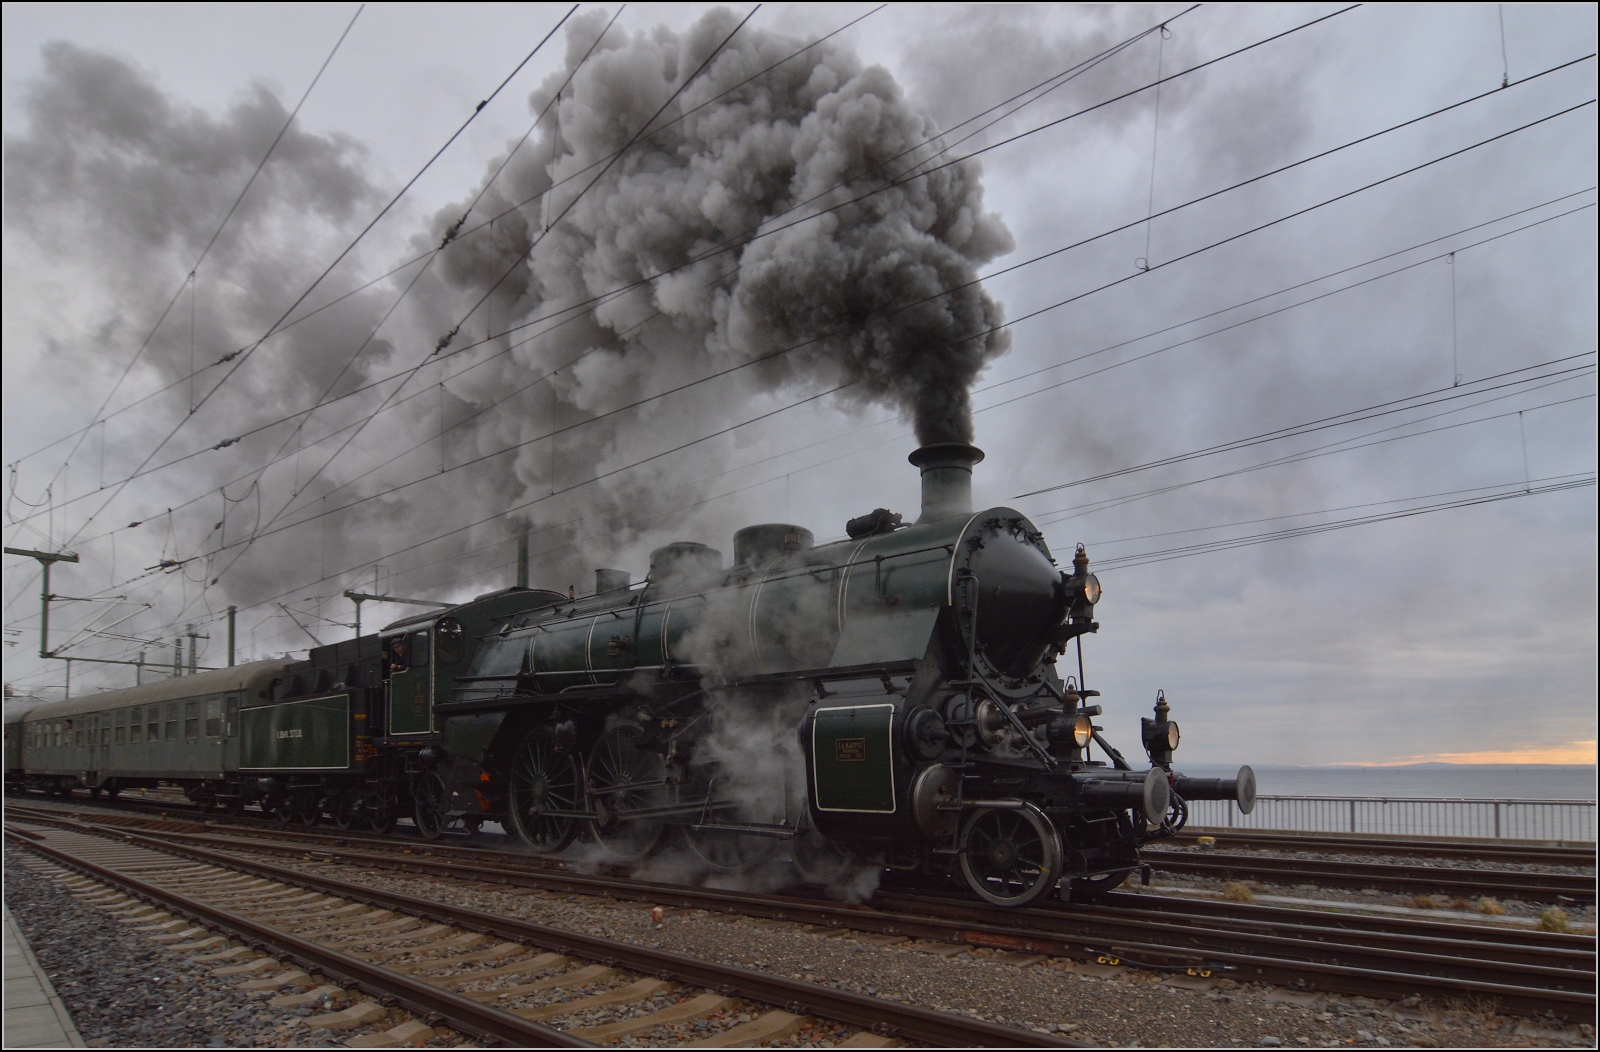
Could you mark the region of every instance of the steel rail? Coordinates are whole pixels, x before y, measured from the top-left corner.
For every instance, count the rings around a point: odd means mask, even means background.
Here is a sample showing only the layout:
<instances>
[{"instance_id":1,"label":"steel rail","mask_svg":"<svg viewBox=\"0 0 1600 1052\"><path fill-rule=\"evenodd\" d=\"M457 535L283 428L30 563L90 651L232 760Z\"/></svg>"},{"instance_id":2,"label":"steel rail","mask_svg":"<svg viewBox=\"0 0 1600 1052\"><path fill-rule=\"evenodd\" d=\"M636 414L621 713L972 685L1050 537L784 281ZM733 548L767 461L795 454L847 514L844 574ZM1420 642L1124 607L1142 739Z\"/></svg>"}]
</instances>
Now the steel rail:
<instances>
[{"instance_id":1,"label":"steel rail","mask_svg":"<svg viewBox=\"0 0 1600 1052\"><path fill-rule=\"evenodd\" d=\"M379 856L373 861L388 868L415 868L475 880L525 881L586 894L621 895L665 904L738 911L754 915L1091 960L1117 959L1159 969L1209 971L1244 979L1306 985L1332 991L1388 998L1403 989L1447 995L1490 997L1530 1014L1548 1011L1575 1018L1591 1017L1596 1002L1590 942L1570 936L1573 952L1545 955L1584 966L1569 968L1484 959L1484 948L1469 938L1451 940L1431 953L1347 942L1350 933L1332 929L1287 936L1264 930L1216 929L1215 919L1113 915L1108 919L1081 912L1031 911L982 911L966 900L946 900L954 916L940 916L932 901L916 900L917 915L820 905L792 899L707 892L673 885L638 886L624 891L625 882L563 874L495 874L479 864L468 869L434 860ZM158 844L173 852L256 872L260 875L378 904L374 888L246 860L231 855L117 830L113 835ZM498 917L473 922L443 915L455 907L429 906L436 918L465 927L499 923ZM569 944L584 937L550 928ZM1538 986L1503 981L1510 973ZM167 833L160 836L191 841L195 835ZM337 853L317 851L309 857L336 857ZM1397 963L1414 965L1413 971L1398 970ZM474 929L502 933L498 927ZM793 984L814 992L812 984Z\"/></svg>"},{"instance_id":2,"label":"steel rail","mask_svg":"<svg viewBox=\"0 0 1600 1052\"><path fill-rule=\"evenodd\" d=\"M1411 837L1392 835L1306 833L1189 825L1175 836L1173 842L1193 844L1203 836L1213 838L1217 844L1237 848L1449 859L1495 860L1536 864L1596 866L1596 844L1576 841L1536 841Z\"/></svg>"},{"instance_id":3,"label":"steel rail","mask_svg":"<svg viewBox=\"0 0 1600 1052\"><path fill-rule=\"evenodd\" d=\"M1553 901L1560 897L1573 901L1595 901L1596 892L1594 875L1530 872L1496 869L1468 869L1358 862L1152 850L1147 848L1140 856L1158 870L1230 880L1252 880L1271 883L1314 883L1322 886L1367 887L1410 892L1439 892L1458 895L1496 894L1536 901Z\"/></svg>"},{"instance_id":4,"label":"steel rail","mask_svg":"<svg viewBox=\"0 0 1600 1052\"><path fill-rule=\"evenodd\" d=\"M1081 907L1069 913L1031 909L1011 922L1018 931L1103 940L1114 948L1134 939L1161 940L1170 953L1190 952L1199 957L1224 949L1267 954L1273 961L1294 960L1303 963L1337 962L1394 971L1404 963L1413 967L1404 973L1416 980L1480 978L1503 983L1517 976L1542 989L1593 991L1595 984L1593 947L1536 947L1479 943L1472 933L1422 934L1375 930L1354 931L1319 925L1314 914L1287 926L1280 919L1252 918L1231 920L1226 928L1218 926L1219 917L1170 913L1155 914L1100 907ZM910 902L922 912L959 922L972 911L963 900L917 898Z\"/></svg>"},{"instance_id":5,"label":"steel rail","mask_svg":"<svg viewBox=\"0 0 1600 1052\"><path fill-rule=\"evenodd\" d=\"M1080 935L1122 923L1162 917L1154 926L1162 931L1174 924L1205 929L1224 924L1250 932L1299 931L1300 941L1316 943L1320 951L1355 938L1366 940L1365 951L1421 950L1473 963L1546 964L1555 961L1592 971L1593 943L1578 936L1419 919L1379 917L1185 899L1176 901L1156 896L1117 894L1109 905L1003 910L937 894L880 891L873 903L887 912L796 898L642 882L625 875L613 877L576 874L557 867L528 869L528 857L460 847L444 851L466 857L459 860L414 854L369 853L346 847L327 848L274 840L262 841L215 833L152 829L166 837L216 848L272 853L465 880L537 887L570 893L623 898L681 907L741 912L778 919L801 919L826 926L859 927L901 935L893 927L918 912L964 924L984 917L1005 928L1025 914L1048 928ZM946 929L928 937L951 937Z\"/></svg>"},{"instance_id":6,"label":"steel rail","mask_svg":"<svg viewBox=\"0 0 1600 1052\"><path fill-rule=\"evenodd\" d=\"M774 1005L794 1013L812 1015L921 1044L943 1047L1086 1047L1051 1035L945 1013L682 955L379 889L370 886L304 872L208 849L172 843L155 836L118 829L103 829L98 835L187 857L286 884L294 885L383 909L394 910L473 931L521 941L564 955L575 956Z\"/></svg>"},{"instance_id":7,"label":"steel rail","mask_svg":"<svg viewBox=\"0 0 1600 1052\"><path fill-rule=\"evenodd\" d=\"M470 878L525 883L575 893L653 900L682 891L693 900L675 904L715 909L771 906L796 909L806 902L803 896L764 896L638 881L624 866L602 867L600 875L574 874L561 860L477 846L466 840L421 843L392 837L324 833L293 827L236 827L189 820L160 821L119 816L95 819L99 822L144 823L144 828L223 847L338 860L360 865L379 865L460 878L464 862L471 864ZM1559 949L1572 936L1531 930L1515 930L1485 925L1464 926L1439 919L1389 917L1153 895L1132 895L1118 891L1105 901L1120 911L1165 912L1187 919L1226 920L1250 923L1268 919L1278 927L1328 927L1374 933L1431 936L1443 931L1470 934L1472 944L1503 943L1533 953ZM1001 917L1017 915L1015 910L999 910L963 899L950 901L966 915L987 911ZM68 815L79 821L74 812L52 809L12 808L13 814L37 814L41 821ZM948 896L924 891L895 900L902 909ZM894 891L879 890L877 902L886 903ZM1043 904L1034 909L1059 912L1061 908ZM1073 910L1094 910L1093 905L1073 904ZM836 905L817 908L845 909Z\"/></svg>"},{"instance_id":8,"label":"steel rail","mask_svg":"<svg viewBox=\"0 0 1600 1052\"><path fill-rule=\"evenodd\" d=\"M1231 847L1328 852L1336 854L1371 854L1444 859L1463 858L1527 863L1537 865L1570 865L1594 867L1597 859L1595 844L1570 841L1516 841L1444 838L1406 838L1359 834L1321 834L1222 827L1210 828L1191 826L1176 836L1174 842L1191 843L1206 835ZM377 834L363 828L340 829L282 822L264 814L234 814L182 800L162 801L122 798L116 800L74 798L69 802L41 798L12 805L50 809L61 806L92 809L111 815L121 812L159 814L178 820L209 824L225 822L269 834L299 835L415 845L418 841L405 834ZM1164 850L1159 844L1143 850L1146 855ZM443 843L451 844L463 838L446 834ZM1169 851L1164 853L1187 858L1194 853ZM431 846L442 842L422 840Z\"/></svg>"},{"instance_id":9,"label":"steel rail","mask_svg":"<svg viewBox=\"0 0 1600 1052\"><path fill-rule=\"evenodd\" d=\"M965 899L880 892L873 901L875 910L780 896L706 889L618 878L488 865L479 859L456 860L255 842L224 836L163 831L165 837L226 849L273 853L481 882L526 885L572 893L626 898L680 907L738 911L829 926L861 926L881 912L894 917L927 913L966 925L981 916L1003 926L1015 924L1020 911L987 907ZM1593 951L1549 941L1534 946L1510 933L1484 938L1492 929L1420 921L1398 932L1388 919L1341 925L1325 923L1330 914L1301 910L1269 910L1272 916L1232 914L1224 922L1247 931L1274 933L1296 929L1298 942L1316 941L1320 952L1355 937L1371 940L1364 948L1367 952L1425 951L1498 969L1505 964L1546 964L1551 958L1592 968ZM1123 896L1118 910L1085 906L1027 911L1051 929L1077 935L1098 928L1103 931L1134 916L1141 924L1161 932L1174 923L1212 929L1223 917L1199 907L1165 911L1161 921L1152 921L1142 906L1149 896ZM949 929L932 937L951 937Z\"/></svg>"},{"instance_id":10,"label":"steel rail","mask_svg":"<svg viewBox=\"0 0 1600 1052\"><path fill-rule=\"evenodd\" d=\"M511 1047L594 1047L592 1043L554 1028L535 1023L445 989L314 943L282 930L78 856L44 840L21 835L9 827L4 833L30 850L92 878L195 920L208 928L221 930L276 957L288 959L309 972L320 972L373 995L396 1002L412 1013L431 1019L446 1019L451 1027L477 1036L492 1038Z\"/></svg>"}]
</instances>

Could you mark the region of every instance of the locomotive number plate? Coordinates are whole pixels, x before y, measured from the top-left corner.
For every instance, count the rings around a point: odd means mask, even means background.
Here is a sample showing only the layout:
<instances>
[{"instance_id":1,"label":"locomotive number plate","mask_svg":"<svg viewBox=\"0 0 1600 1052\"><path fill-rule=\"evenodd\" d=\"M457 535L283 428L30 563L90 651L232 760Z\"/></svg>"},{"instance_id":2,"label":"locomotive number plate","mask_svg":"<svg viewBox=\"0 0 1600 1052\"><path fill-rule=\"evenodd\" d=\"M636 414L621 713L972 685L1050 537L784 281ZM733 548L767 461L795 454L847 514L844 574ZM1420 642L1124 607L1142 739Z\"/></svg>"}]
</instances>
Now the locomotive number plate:
<instances>
[{"instance_id":1,"label":"locomotive number plate","mask_svg":"<svg viewBox=\"0 0 1600 1052\"><path fill-rule=\"evenodd\" d=\"M842 738L835 741L835 761L840 763L851 762L865 762L867 757L866 752L866 738Z\"/></svg>"}]
</instances>

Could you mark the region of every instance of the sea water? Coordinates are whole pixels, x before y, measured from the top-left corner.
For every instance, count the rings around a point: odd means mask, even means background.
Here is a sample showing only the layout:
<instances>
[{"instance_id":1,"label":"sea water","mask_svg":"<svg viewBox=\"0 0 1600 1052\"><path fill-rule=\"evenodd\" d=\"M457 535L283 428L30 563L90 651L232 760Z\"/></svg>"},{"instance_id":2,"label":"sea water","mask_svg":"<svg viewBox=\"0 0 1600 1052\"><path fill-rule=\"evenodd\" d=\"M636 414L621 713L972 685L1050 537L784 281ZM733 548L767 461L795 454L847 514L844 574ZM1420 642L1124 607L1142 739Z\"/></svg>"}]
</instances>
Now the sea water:
<instances>
[{"instance_id":1,"label":"sea water","mask_svg":"<svg viewBox=\"0 0 1600 1052\"><path fill-rule=\"evenodd\" d=\"M1251 815L1243 815L1229 802L1195 801L1190 804L1191 824L1198 826L1383 834L1524 838L1539 840L1594 841L1596 820L1596 767L1589 765L1477 765L1423 764L1406 766L1256 767L1259 801ZM1226 776L1233 770L1213 765L1177 765L1179 771L1198 777Z\"/></svg>"},{"instance_id":2,"label":"sea water","mask_svg":"<svg viewBox=\"0 0 1600 1052\"><path fill-rule=\"evenodd\" d=\"M1430 763L1399 766L1328 766L1306 767L1266 765L1254 766L1260 795L1415 798L1443 799L1596 800L1597 767L1590 765L1465 765ZM1214 765L1186 765L1176 758L1173 766L1181 772L1204 777L1228 776L1237 768Z\"/></svg>"}]
</instances>

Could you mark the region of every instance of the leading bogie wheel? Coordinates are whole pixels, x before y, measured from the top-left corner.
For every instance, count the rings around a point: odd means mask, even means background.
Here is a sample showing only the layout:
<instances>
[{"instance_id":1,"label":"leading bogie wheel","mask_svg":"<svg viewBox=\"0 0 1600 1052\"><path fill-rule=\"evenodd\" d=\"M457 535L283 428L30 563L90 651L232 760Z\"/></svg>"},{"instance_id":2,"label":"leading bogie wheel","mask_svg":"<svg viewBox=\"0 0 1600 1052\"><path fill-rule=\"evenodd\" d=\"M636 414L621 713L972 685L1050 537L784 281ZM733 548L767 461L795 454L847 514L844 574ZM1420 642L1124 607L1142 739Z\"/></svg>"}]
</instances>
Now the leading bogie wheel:
<instances>
[{"instance_id":1,"label":"leading bogie wheel","mask_svg":"<svg viewBox=\"0 0 1600 1052\"><path fill-rule=\"evenodd\" d=\"M1060 839L1050 820L1032 804L1015 809L978 809L967 818L960 835L961 848L960 868L969 888L985 901L998 906L1019 907L1028 905L1051 893L1062 876L1063 861Z\"/></svg>"},{"instance_id":2,"label":"leading bogie wheel","mask_svg":"<svg viewBox=\"0 0 1600 1052\"><path fill-rule=\"evenodd\" d=\"M670 827L660 818L630 817L631 812L667 806L671 797L665 782L665 762L660 753L636 747L641 732L636 726L622 725L602 735L592 750L587 767L586 797L596 816L588 821L592 837L618 861L636 861L653 853L663 842Z\"/></svg>"},{"instance_id":3,"label":"leading bogie wheel","mask_svg":"<svg viewBox=\"0 0 1600 1052\"><path fill-rule=\"evenodd\" d=\"M511 829L537 854L553 854L567 847L577 835L580 823L575 814L583 810L583 770L575 751L560 745L552 728L541 728L530 733L517 750L510 769L509 788L509 816Z\"/></svg>"},{"instance_id":4,"label":"leading bogie wheel","mask_svg":"<svg viewBox=\"0 0 1600 1052\"><path fill-rule=\"evenodd\" d=\"M419 833L424 839L435 840L442 835L448 822L448 790L441 776L435 772L430 772L419 777L416 783L414 812L413 816Z\"/></svg>"}]
</instances>

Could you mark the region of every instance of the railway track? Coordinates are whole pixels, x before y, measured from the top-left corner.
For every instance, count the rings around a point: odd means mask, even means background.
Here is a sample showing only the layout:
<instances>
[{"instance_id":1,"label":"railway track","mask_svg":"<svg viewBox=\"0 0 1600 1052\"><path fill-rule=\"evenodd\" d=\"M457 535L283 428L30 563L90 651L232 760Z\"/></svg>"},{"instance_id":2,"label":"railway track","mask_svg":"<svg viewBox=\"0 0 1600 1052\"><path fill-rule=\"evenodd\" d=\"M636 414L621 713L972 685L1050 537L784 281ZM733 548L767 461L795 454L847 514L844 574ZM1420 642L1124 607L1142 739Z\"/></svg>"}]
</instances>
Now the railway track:
<instances>
[{"instance_id":1,"label":"railway track","mask_svg":"<svg viewBox=\"0 0 1600 1052\"><path fill-rule=\"evenodd\" d=\"M1555 873L1496 869L1458 868L1239 854L1206 853L1146 848L1140 855L1157 870L1229 881L1254 881L1277 884L1311 884L1323 887L1372 888L1389 892L1434 893L1468 897L1489 896L1521 899L1533 902L1595 902L1596 894L1594 874Z\"/></svg>"},{"instance_id":2,"label":"railway track","mask_svg":"<svg viewBox=\"0 0 1600 1052\"><path fill-rule=\"evenodd\" d=\"M1347 859L1312 859L1266 855L1205 852L1146 847L1141 855L1156 870L1228 881L1248 881L1269 884L1370 889L1403 894L1439 894L1471 899L1482 897L1518 899L1536 903L1583 903L1596 901L1596 882L1593 873L1570 873L1360 862ZM1268 847L1279 850L1342 850L1343 838L1300 837L1274 834L1236 843L1228 837L1229 846ZM1546 853L1525 860L1553 865L1593 865L1596 855L1571 848L1550 848ZM414 849L417 841L352 831L320 833L331 843L341 840L369 844L379 851L385 843L405 843ZM320 835L308 827L286 826L267 819L246 819L243 823L267 835L280 830L283 835L313 838ZM1444 853L1437 857L1462 857L1480 845L1458 843L1430 846ZM178 812L199 822L203 817L197 808ZM499 857L521 859L525 865L529 856L504 853ZM155 809L169 814L174 808L163 806ZM240 818L229 816L229 824L240 823ZM1376 851L1380 846L1367 842Z\"/></svg>"},{"instance_id":3,"label":"railway track","mask_svg":"<svg viewBox=\"0 0 1600 1052\"><path fill-rule=\"evenodd\" d=\"M1317 852L1502 862L1521 864L1593 866L1596 860L1596 845L1591 842L1503 841L1485 839L1468 840L1437 837L1366 836L1354 834L1314 834L1282 831L1209 828L1190 826L1173 838L1175 844L1194 845L1203 835L1213 838L1218 846L1233 849Z\"/></svg>"},{"instance_id":4,"label":"railway track","mask_svg":"<svg viewBox=\"0 0 1600 1052\"><path fill-rule=\"evenodd\" d=\"M124 896L132 896L204 928L168 933L185 939L175 948L195 950L223 932L285 961L283 986L319 973L404 1008L413 1015L513 1047L584 1047L634 1034L667 1045L673 1027L718 1013L736 1000L766 1006L758 1017L691 1045L727 1047L754 1043L795 1028L806 1015L859 1028L850 1047L874 1047L902 1041L923 1045L967 1047L1070 1047L1072 1043L1047 1035L593 936L169 843L152 836L80 823L81 830L7 825L7 836L30 850L111 889L101 902L121 907L132 920L150 908L132 905ZM623 1020L583 1026L586 1012L632 1003L647 1009ZM177 929L187 922L145 915L155 926ZM172 854L189 856L195 864L174 867ZM465 964L478 967L451 975L438 975ZM547 1024L567 1019L569 1030Z\"/></svg>"},{"instance_id":5,"label":"railway track","mask_svg":"<svg viewBox=\"0 0 1600 1052\"><path fill-rule=\"evenodd\" d=\"M392 847L393 843L340 845L329 838L292 836L244 837L197 831L151 831L176 851L207 859L219 851L263 853L440 878L650 902L665 906L734 912L776 920L1070 958L1097 967L1124 963L1201 978L1224 977L1388 998L1416 992L1434 996L1492 998L1520 1013L1554 1012L1574 1019L1592 1016L1595 1004L1595 941L1590 937L1418 920L1174 899L1145 895L1119 895L1103 906L1073 905L1023 911L991 909L964 899L881 891L868 909L785 896L758 895L643 882L629 877L577 874L521 856L451 845L430 845L426 855Z\"/></svg>"}]
</instances>

